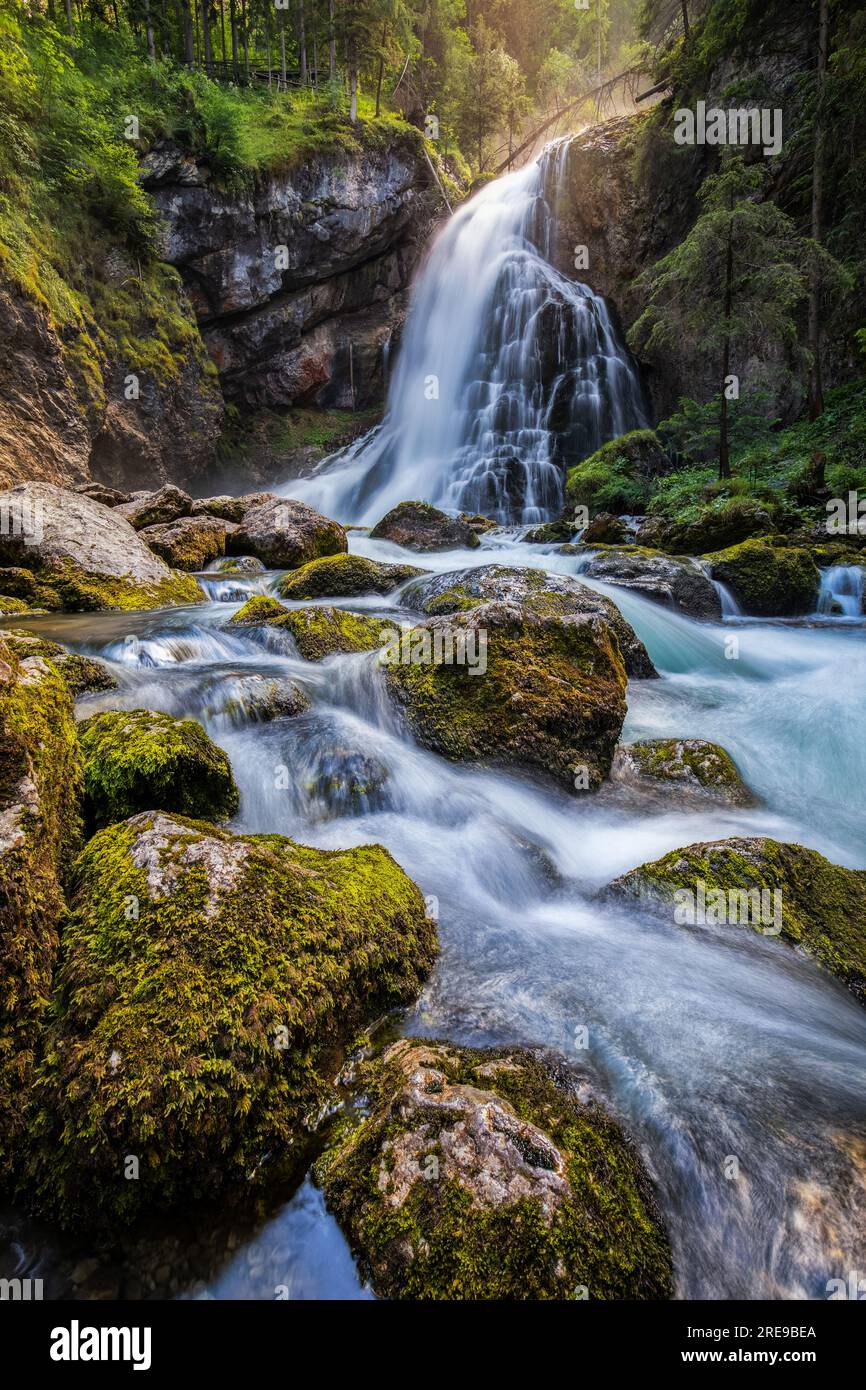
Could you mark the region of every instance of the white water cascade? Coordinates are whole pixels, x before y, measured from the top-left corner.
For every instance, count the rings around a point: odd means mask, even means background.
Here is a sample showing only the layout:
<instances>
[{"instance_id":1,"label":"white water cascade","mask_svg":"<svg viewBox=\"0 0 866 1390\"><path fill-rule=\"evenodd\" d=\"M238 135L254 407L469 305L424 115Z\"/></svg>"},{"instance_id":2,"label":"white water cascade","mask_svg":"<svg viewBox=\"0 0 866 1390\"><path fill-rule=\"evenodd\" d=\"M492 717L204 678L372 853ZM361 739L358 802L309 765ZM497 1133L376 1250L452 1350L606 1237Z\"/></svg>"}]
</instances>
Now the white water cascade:
<instances>
[{"instance_id":1,"label":"white water cascade","mask_svg":"<svg viewBox=\"0 0 866 1390\"><path fill-rule=\"evenodd\" d=\"M314 477L287 483L282 490L345 522L373 523L402 499L424 499L446 509L482 512L502 522L537 522L552 517L561 507L564 468L587 456L607 440L650 422L640 378L602 299L585 285L568 279L549 262L556 190L560 188L568 140L550 144L537 162L489 184L456 213L436 239L418 282L390 389L387 414L381 426L321 466Z\"/></svg>"}]
</instances>

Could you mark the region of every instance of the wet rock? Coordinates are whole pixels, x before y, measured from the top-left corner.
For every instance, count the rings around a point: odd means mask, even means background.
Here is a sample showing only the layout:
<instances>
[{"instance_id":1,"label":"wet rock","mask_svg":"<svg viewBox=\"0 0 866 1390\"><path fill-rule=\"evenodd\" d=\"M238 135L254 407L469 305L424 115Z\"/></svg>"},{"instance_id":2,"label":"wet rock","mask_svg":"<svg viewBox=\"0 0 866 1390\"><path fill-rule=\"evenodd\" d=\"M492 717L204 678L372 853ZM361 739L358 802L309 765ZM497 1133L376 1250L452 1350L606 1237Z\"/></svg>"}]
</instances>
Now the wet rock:
<instances>
[{"instance_id":1,"label":"wet rock","mask_svg":"<svg viewBox=\"0 0 866 1390\"><path fill-rule=\"evenodd\" d=\"M404 601L436 614L391 645L382 656L387 687L420 743L453 760L522 767L553 776L570 790L596 790L606 778L625 715L626 666L614 622L615 607L572 580L555 580L538 571L495 567L412 581Z\"/></svg>"},{"instance_id":2,"label":"wet rock","mask_svg":"<svg viewBox=\"0 0 866 1390\"><path fill-rule=\"evenodd\" d=\"M618 515L607 512L600 512L593 517L581 535L581 541L586 544L621 545L627 541L629 534L628 528Z\"/></svg>"},{"instance_id":3,"label":"wet rock","mask_svg":"<svg viewBox=\"0 0 866 1390\"><path fill-rule=\"evenodd\" d=\"M707 556L713 578L727 585L745 613L760 616L797 616L815 611L820 587L820 574L810 552L804 549L771 545L761 540L754 539Z\"/></svg>"},{"instance_id":4,"label":"wet rock","mask_svg":"<svg viewBox=\"0 0 866 1390\"><path fill-rule=\"evenodd\" d=\"M194 720L174 718L166 714L141 709L100 712L82 723L78 730L84 770L85 808L92 828L123 820L143 810L156 809L209 819L224 819L236 814L240 799L227 756Z\"/></svg>"},{"instance_id":5,"label":"wet rock","mask_svg":"<svg viewBox=\"0 0 866 1390\"><path fill-rule=\"evenodd\" d=\"M373 844L338 853L309 849L278 836L235 836L211 826L151 811L97 833L77 861L75 908L65 928L63 964L56 980L52 1031L42 1065L41 1123L31 1134L26 1175L36 1204L67 1226L103 1216L114 1226L146 1209L184 1205L198 1197L245 1195L258 1185L294 1174L303 1165L309 1130L328 1095L348 1038L382 1012L413 1000L436 955L435 927L426 917L423 897L385 850ZM129 1154L139 1159L138 1181L125 1178Z\"/></svg>"},{"instance_id":6,"label":"wet rock","mask_svg":"<svg viewBox=\"0 0 866 1390\"><path fill-rule=\"evenodd\" d=\"M207 570L226 576L241 575L254 575L264 573L265 568L261 561L252 556L234 556L214 560L206 566Z\"/></svg>"},{"instance_id":7,"label":"wet rock","mask_svg":"<svg viewBox=\"0 0 866 1390\"><path fill-rule=\"evenodd\" d=\"M326 597L347 597L369 594L389 594L409 579L422 575L423 571L413 566L388 564L370 560L360 556L347 554L326 557L316 560L285 576L277 586L277 592L285 599L299 600Z\"/></svg>"},{"instance_id":8,"label":"wet rock","mask_svg":"<svg viewBox=\"0 0 866 1390\"><path fill-rule=\"evenodd\" d=\"M254 555L269 568L293 569L326 555L345 553L348 548L344 528L299 501L278 498L249 510L235 532L228 538L229 553Z\"/></svg>"},{"instance_id":9,"label":"wet rock","mask_svg":"<svg viewBox=\"0 0 866 1390\"><path fill-rule=\"evenodd\" d=\"M623 654L627 675L632 678L653 678L656 673L645 647L613 602L574 578L547 574L531 569L518 569L497 565L433 575L408 585L401 599L404 606L420 610L431 616L469 611L478 604L491 601L528 606L535 611L600 617L613 628Z\"/></svg>"},{"instance_id":10,"label":"wet rock","mask_svg":"<svg viewBox=\"0 0 866 1390\"><path fill-rule=\"evenodd\" d=\"M815 850L760 837L697 843L672 852L617 878L605 891L610 896L640 902L684 924L689 924L688 910L703 903L707 921L747 927L782 940L808 954L840 978L862 1003L866 1003L866 871L847 869L833 864Z\"/></svg>"},{"instance_id":11,"label":"wet rock","mask_svg":"<svg viewBox=\"0 0 866 1390\"><path fill-rule=\"evenodd\" d=\"M34 1101L33 1072L58 949L60 923L65 911L62 886L81 839L80 802L82 776L70 690L54 662L38 655L19 656L13 645L0 638L0 927L0 1174L5 1182L20 1152Z\"/></svg>"},{"instance_id":12,"label":"wet rock","mask_svg":"<svg viewBox=\"0 0 866 1390\"><path fill-rule=\"evenodd\" d=\"M181 489L168 483L157 491L138 494L126 503L110 504L138 531L154 526L172 522L190 515L193 505L192 498Z\"/></svg>"},{"instance_id":13,"label":"wet rock","mask_svg":"<svg viewBox=\"0 0 866 1390\"><path fill-rule=\"evenodd\" d=\"M124 516L96 501L48 483L24 483L0 494L0 503L21 520L23 528L0 536L0 564L28 569L38 587L41 606L69 610L138 609L201 601L203 594L193 577L172 571L141 540Z\"/></svg>"},{"instance_id":14,"label":"wet rock","mask_svg":"<svg viewBox=\"0 0 866 1390\"><path fill-rule=\"evenodd\" d=\"M270 628L290 633L297 646L298 652L305 660L318 661L335 654L345 654L376 650L390 640L391 631L383 621L333 607L318 606L287 611L285 615L269 623Z\"/></svg>"},{"instance_id":15,"label":"wet rock","mask_svg":"<svg viewBox=\"0 0 866 1390\"><path fill-rule=\"evenodd\" d=\"M140 538L169 565L176 569L184 571L202 571L213 560L224 555L228 530L234 524L206 515L183 517L171 522L147 527L139 531Z\"/></svg>"},{"instance_id":16,"label":"wet rock","mask_svg":"<svg viewBox=\"0 0 866 1390\"><path fill-rule=\"evenodd\" d=\"M238 523L242 521L249 511L277 500L276 494L268 492L259 492L234 496L226 495L197 499L192 504L192 515L207 515Z\"/></svg>"},{"instance_id":17,"label":"wet rock","mask_svg":"<svg viewBox=\"0 0 866 1390\"><path fill-rule=\"evenodd\" d=\"M732 805L754 805L755 798L743 780L729 754L717 744L699 739L674 740L650 739L620 746L616 751L611 771L611 782L639 787L654 791L673 791L679 797L713 800Z\"/></svg>"},{"instance_id":18,"label":"wet rock","mask_svg":"<svg viewBox=\"0 0 866 1390\"><path fill-rule=\"evenodd\" d=\"M427 503L408 500L399 504L384 516L370 532L371 538L386 540L405 548L421 552L438 550L475 548L480 545L476 530L461 517L452 517Z\"/></svg>"},{"instance_id":19,"label":"wet rock","mask_svg":"<svg viewBox=\"0 0 866 1390\"><path fill-rule=\"evenodd\" d=\"M721 602L714 585L697 565L656 552L627 547L598 550L581 567L581 575L631 590L654 602L670 607L691 617L712 621L721 619Z\"/></svg>"},{"instance_id":20,"label":"wet rock","mask_svg":"<svg viewBox=\"0 0 866 1390\"><path fill-rule=\"evenodd\" d=\"M310 700L296 682L284 677L268 677L260 675L251 675L231 682L229 696L221 706L211 709L209 714L220 714L238 728L250 723L263 723L286 717L293 717L306 711L310 705Z\"/></svg>"},{"instance_id":21,"label":"wet rock","mask_svg":"<svg viewBox=\"0 0 866 1390\"><path fill-rule=\"evenodd\" d=\"M85 693L110 690L117 687L117 681L108 666L102 661L67 651L60 644L44 638L30 631L13 629L4 632L3 639L21 660L34 655L50 662L62 676L74 698Z\"/></svg>"},{"instance_id":22,"label":"wet rock","mask_svg":"<svg viewBox=\"0 0 866 1390\"><path fill-rule=\"evenodd\" d=\"M362 1272L382 1297L411 1299L658 1299L672 1296L671 1256L647 1175L637 1155L612 1119L596 1104L579 1102L567 1075L522 1049L482 1051L442 1043L403 1039L358 1067L366 1101L365 1118L354 1127L346 1126L318 1165L327 1203L343 1227Z\"/></svg>"}]
</instances>

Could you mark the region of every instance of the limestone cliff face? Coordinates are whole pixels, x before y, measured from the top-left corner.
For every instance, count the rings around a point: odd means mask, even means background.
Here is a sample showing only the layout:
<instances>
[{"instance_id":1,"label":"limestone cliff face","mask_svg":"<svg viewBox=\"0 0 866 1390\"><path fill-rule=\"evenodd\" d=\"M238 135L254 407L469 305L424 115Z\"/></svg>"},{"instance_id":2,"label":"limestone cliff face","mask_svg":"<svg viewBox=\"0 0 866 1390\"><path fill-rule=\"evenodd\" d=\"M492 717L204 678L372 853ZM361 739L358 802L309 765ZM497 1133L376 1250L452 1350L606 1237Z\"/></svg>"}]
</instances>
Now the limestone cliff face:
<instances>
[{"instance_id":1,"label":"limestone cliff face","mask_svg":"<svg viewBox=\"0 0 866 1390\"><path fill-rule=\"evenodd\" d=\"M345 408L370 406L382 399L388 347L403 320L407 290L430 218L429 180L418 143L409 136L381 148L350 154L339 149L310 158L296 169L263 177L253 191L238 197L215 187L207 171L170 144L155 149L144 159L144 180L165 220L165 258L180 270L227 399L244 409L277 408L298 404Z\"/></svg>"},{"instance_id":2,"label":"limestone cliff face","mask_svg":"<svg viewBox=\"0 0 866 1390\"><path fill-rule=\"evenodd\" d=\"M7 350L0 357L0 487L35 478L72 487L91 478L120 488L154 487L167 480L194 487L213 468L227 400L244 411L297 405L365 409L383 401L389 349L404 320L409 282L438 209L419 143L410 135L361 153L336 149L310 158L296 169L262 178L251 192L228 192L217 187L207 168L168 142L155 147L142 160L142 178L164 220L162 252L167 265L158 323L151 300L132 349L121 325L84 323L57 330L45 308L0 275L0 336ZM139 269L118 251L102 269L105 286L135 284ZM127 386L130 371L138 374L139 394L130 399Z\"/></svg>"}]
</instances>

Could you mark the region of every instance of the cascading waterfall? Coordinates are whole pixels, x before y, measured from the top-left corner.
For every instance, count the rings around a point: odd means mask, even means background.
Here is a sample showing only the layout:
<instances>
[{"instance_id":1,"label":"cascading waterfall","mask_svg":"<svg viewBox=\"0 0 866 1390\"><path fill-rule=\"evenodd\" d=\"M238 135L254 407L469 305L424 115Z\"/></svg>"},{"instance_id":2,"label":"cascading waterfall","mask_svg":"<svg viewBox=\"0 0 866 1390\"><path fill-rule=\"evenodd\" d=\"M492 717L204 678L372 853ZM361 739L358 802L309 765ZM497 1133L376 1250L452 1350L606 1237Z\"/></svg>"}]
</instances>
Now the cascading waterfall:
<instances>
[{"instance_id":1,"label":"cascading waterfall","mask_svg":"<svg viewBox=\"0 0 866 1390\"><path fill-rule=\"evenodd\" d=\"M324 465L313 478L286 483L284 491L346 522L373 523L400 500L420 498L450 510L481 512L503 522L535 522L550 518L561 508L564 468L587 456L607 440L650 422L640 378L602 299L587 286L567 279L549 261L555 195L560 186L569 140L550 144L537 162L488 185L452 218L435 241L418 283L390 389L384 424Z\"/></svg>"},{"instance_id":2,"label":"cascading waterfall","mask_svg":"<svg viewBox=\"0 0 866 1390\"><path fill-rule=\"evenodd\" d=\"M866 596L866 569L858 565L851 566L832 566L822 572L818 608L820 614L860 618L865 613L864 600Z\"/></svg>"}]
</instances>

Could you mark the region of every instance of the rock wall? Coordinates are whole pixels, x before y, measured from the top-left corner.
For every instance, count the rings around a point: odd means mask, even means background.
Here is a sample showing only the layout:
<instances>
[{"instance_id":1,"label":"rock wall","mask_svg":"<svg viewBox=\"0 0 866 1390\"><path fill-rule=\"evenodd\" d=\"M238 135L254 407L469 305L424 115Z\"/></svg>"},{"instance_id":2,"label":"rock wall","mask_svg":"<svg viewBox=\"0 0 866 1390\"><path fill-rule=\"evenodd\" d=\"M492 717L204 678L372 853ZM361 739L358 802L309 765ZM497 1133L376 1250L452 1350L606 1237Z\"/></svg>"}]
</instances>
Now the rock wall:
<instances>
[{"instance_id":1,"label":"rock wall","mask_svg":"<svg viewBox=\"0 0 866 1390\"><path fill-rule=\"evenodd\" d=\"M430 181L417 139L409 134L385 147L351 154L339 149L307 159L301 167L269 176L244 196L228 195L214 185L207 171L170 144L158 147L144 159L144 180L165 220L164 256L180 270L227 399L243 409L279 408L298 404L363 409L383 399L388 348L403 321L409 284L434 212L426 190Z\"/></svg>"},{"instance_id":2,"label":"rock wall","mask_svg":"<svg viewBox=\"0 0 866 1390\"><path fill-rule=\"evenodd\" d=\"M0 337L8 349L0 358L0 487L35 478L71 487L91 479L125 489L171 481L193 487L213 469L227 400L245 412L299 405L362 411L383 402L388 354L403 322L410 280L439 207L418 140L409 134L365 152L337 149L308 158L300 167L261 179L252 191L228 192L217 187L208 170L173 144L162 143L143 157L142 178L164 220L162 254L181 278L168 271L162 305L170 332L156 322L138 329L140 341L155 348L155 362L168 342L167 371L141 370L120 326L86 323L57 330L47 310L0 274ZM139 269L118 251L103 268L104 285L133 283ZM127 379L131 370L139 375L139 397L128 400Z\"/></svg>"}]
</instances>

